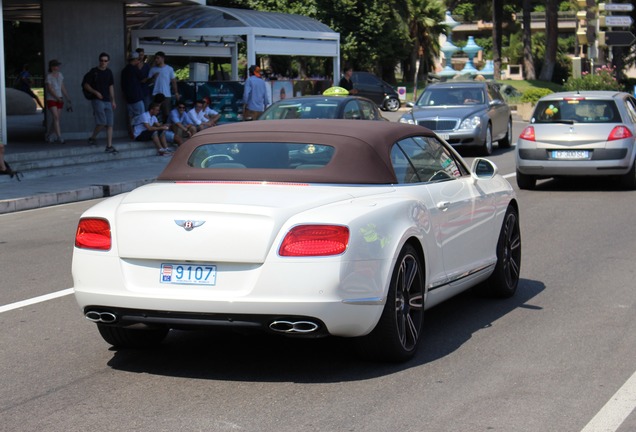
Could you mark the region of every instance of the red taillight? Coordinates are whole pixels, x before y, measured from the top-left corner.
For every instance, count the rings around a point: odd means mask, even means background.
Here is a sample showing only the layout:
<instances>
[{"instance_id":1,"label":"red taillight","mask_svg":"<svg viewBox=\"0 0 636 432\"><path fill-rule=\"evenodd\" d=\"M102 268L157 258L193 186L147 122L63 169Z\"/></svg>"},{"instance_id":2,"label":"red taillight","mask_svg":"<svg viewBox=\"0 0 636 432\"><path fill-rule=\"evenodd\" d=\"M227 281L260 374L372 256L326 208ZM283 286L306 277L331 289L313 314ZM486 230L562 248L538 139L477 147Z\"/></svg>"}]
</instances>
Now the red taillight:
<instances>
[{"instance_id":1,"label":"red taillight","mask_svg":"<svg viewBox=\"0 0 636 432\"><path fill-rule=\"evenodd\" d=\"M111 247L111 234L109 222L105 219L91 218L80 219L77 229L75 239L75 246L79 248L102 250L109 250Z\"/></svg>"},{"instance_id":2,"label":"red taillight","mask_svg":"<svg viewBox=\"0 0 636 432\"><path fill-rule=\"evenodd\" d=\"M346 226L326 225L303 225L292 228L288 233L280 246L279 253L280 256L323 256L338 255L344 252L347 248L349 237L349 230Z\"/></svg>"},{"instance_id":3,"label":"red taillight","mask_svg":"<svg viewBox=\"0 0 636 432\"><path fill-rule=\"evenodd\" d=\"M521 133L519 138L530 141L535 141L535 131L533 126L527 126Z\"/></svg>"},{"instance_id":4,"label":"red taillight","mask_svg":"<svg viewBox=\"0 0 636 432\"><path fill-rule=\"evenodd\" d=\"M608 141L617 140L628 138L632 137L634 135L632 133L627 127L623 126L617 126L613 128L613 129L610 133L607 139Z\"/></svg>"}]
</instances>

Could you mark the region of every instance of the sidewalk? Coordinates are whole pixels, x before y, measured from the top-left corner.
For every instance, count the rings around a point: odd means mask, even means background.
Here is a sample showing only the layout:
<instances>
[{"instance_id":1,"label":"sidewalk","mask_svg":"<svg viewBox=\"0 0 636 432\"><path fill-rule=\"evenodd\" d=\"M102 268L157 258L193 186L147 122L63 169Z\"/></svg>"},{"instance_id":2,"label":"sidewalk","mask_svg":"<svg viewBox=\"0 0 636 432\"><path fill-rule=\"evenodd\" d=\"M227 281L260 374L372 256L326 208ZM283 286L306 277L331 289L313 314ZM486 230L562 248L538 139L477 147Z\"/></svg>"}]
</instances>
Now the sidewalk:
<instances>
[{"instance_id":1,"label":"sidewalk","mask_svg":"<svg viewBox=\"0 0 636 432\"><path fill-rule=\"evenodd\" d=\"M0 214L8 213L79 201L107 197L131 190L139 186L154 181L169 161L170 157L151 156L123 161L115 155L112 162L83 165L68 175L68 169L46 176L32 176L27 171L20 181L3 176L0 180ZM22 116L7 116L8 143L5 149L5 158L16 168L15 160L42 160L55 153L65 152L70 159L77 150L86 150L87 145L84 140L70 140L63 144L48 144L43 141L42 114ZM132 144L128 138L114 140L113 146L121 148L120 155L124 155L125 149ZM104 139L100 136L100 144L89 150L97 156L102 156Z\"/></svg>"}]
</instances>

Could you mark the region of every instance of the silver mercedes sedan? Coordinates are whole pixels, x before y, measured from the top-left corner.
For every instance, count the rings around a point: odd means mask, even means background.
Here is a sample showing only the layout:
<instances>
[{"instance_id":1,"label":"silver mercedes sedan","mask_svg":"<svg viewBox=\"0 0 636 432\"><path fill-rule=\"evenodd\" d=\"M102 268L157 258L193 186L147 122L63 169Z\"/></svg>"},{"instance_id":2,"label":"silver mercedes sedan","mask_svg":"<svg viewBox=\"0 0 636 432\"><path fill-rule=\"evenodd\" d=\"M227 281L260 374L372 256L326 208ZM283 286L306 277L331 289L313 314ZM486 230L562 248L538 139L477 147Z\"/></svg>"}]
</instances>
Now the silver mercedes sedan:
<instances>
[{"instance_id":1,"label":"silver mercedes sedan","mask_svg":"<svg viewBox=\"0 0 636 432\"><path fill-rule=\"evenodd\" d=\"M495 84L488 82L469 81L463 82L452 82L429 84L414 104L408 104L412 109L400 118L399 122L424 126L433 131L439 136L454 147L477 147L482 154L489 155L493 152L493 143L497 141L500 148L510 147L512 140L512 126L511 109L504 99Z\"/></svg>"},{"instance_id":2,"label":"silver mercedes sedan","mask_svg":"<svg viewBox=\"0 0 636 432\"><path fill-rule=\"evenodd\" d=\"M555 92L540 99L537 104L529 124L520 135L516 147L516 177L518 185L521 189L535 189L537 179L561 176L617 176L625 189L636 190L635 158L636 122L636 98L627 93L610 91Z\"/></svg>"}]
</instances>

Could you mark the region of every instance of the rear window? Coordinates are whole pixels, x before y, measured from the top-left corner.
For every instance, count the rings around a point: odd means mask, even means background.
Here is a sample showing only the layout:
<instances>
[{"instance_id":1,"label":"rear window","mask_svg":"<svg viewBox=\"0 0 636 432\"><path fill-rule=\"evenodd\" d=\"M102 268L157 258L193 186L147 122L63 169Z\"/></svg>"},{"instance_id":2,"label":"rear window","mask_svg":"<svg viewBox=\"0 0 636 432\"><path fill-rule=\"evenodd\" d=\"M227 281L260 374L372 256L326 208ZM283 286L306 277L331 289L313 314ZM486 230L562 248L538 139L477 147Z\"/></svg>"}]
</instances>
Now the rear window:
<instances>
[{"instance_id":1,"label":"rear window","mask_svg":"<svg viewBox=\"0 0 636 432\"><path fill-rule=\"evenodd\" d=\"M336 117L337 109L337 103L330 103L322 102L318 103L284 102L270 108L264 115L260 117L260 120L291 119L332 119Z\"/></svg>"},{"instance_id":2,"label":"rear window","mask_svg":"<svg viewBox=\"0 0 636 432\"><path fill-rule=\"evenodd\" d=\"M564 100L551 100L541 101L537 104L532 122L536 123L620 123L621 119L614 100L606 100L566 99Z\"/></svg>"},{"instance_id":3,"label":"rear window","mask_svg":"<svg viewBox=\"0 0 636 432\"><path fill-rule=\"evenodd\" d=\"M199 146L193 151L188 160L188 165L195 168L216 169L318 169L328 164L334 154L334 148L330 146L321 144L262 142L253 142L249 143L235 143L207 144Z\"/></svg>"}]
</instances>

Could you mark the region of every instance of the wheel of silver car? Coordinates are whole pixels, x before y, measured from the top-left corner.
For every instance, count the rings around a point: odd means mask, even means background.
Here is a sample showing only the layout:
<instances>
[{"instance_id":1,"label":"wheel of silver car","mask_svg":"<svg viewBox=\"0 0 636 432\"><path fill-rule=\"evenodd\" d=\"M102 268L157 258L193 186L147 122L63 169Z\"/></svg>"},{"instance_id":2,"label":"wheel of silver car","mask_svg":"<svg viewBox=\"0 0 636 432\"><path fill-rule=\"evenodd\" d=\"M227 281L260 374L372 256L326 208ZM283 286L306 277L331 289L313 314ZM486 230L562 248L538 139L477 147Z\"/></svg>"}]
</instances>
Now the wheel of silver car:
<instances>
[{"instance_id":1,"label":"wheel of silver car","mask_svg":"<svg viewBox=\"0 0 636 432\"><path fill-rule=\"evenodd\" d=\"M479 294L495 297L505 298L510 297L516 292L520 276L521 258L521 239L518 213L516 209L510 206L506 212L501 229L497 245L497 261L494 272L487 280L476 288Z\"/></svg>"},{"instance_id":2,"label":"wheel of silver car","mask_svg":"<svg viewBox=\"0 0 636 432\"><path fill-rule=\"evenodd\" d=\"M534 190L536 186L536 177L531 175L527 175L522 173L517 170L516 173L516 178L517 184L520 189L529 190Z\"/></svg>"},{"instance_id":3,"label":"wheel of silver car","mask_svg":"<svg viewBox=\"0 0 636 432\"><path fill-rule=\"evenodd\" d=\"M424 286L423 269L419 255L413 246L406 244L400 254L393 272L383 312L378 323L372 332L359 340L360 347L365 356L387 361L403 361L413 356L416 351L422 327L424 308Z\"/></svg>"},{"instance_id":4,"label":"wheel of silver car","mask_svg":"<svg viewBox=\"0 0 636 432\"><path fill-rule=\"evenodd\" d=\"M511 146L512 142L512 121L510 118L508 121L506 134L504 138L503 139L499 141L498 145L502 148L508 148Z\"/></svg>"},{"instance_id":5,"label":"wheel of silver car","mask_svg":"<svg viewBox=\"0 0 636 432\"><path fill-rule=\"evenodd\" d=\"M399 109L400 105L399 99L392 97L385 101L385 109L391 112L395 112Z\"/></svg>"},{"instance_id":6,"label":"wheel of silver car","mask_svg":"<svg viewBox=\"0 0 636 432\"><path fill-rule=\"evenodd\" d=\"M487 125L485 140L481 148L482 152L482 154L487 156L492 154L493 149L492 132L492 128L490 124Z\"/></svg>"},{"instance_id":7,"label":"wheel of silver car","mask_svg":"<svg viewBox=\"0 0 636 432\"><path fill-rule=\"evenodd\" d=\"M147 348L157 345L163 341L170 329L166 328L136 329L121 327L111 326L97 323L97 326L100 334L106 342L116 347L125 348Z\"/></svg>"},{"instance_id":8,"label":"wheel of silver car","mask_svg":"<svg viewBox=\"0 0 636 432\"><path fill-rule=\"evenodd\" d=\"M636 160L632 165L630 170L627 173L620 177L621 184L625 189L630 190L636 190Z\"/></svg>"}]
</instances>

